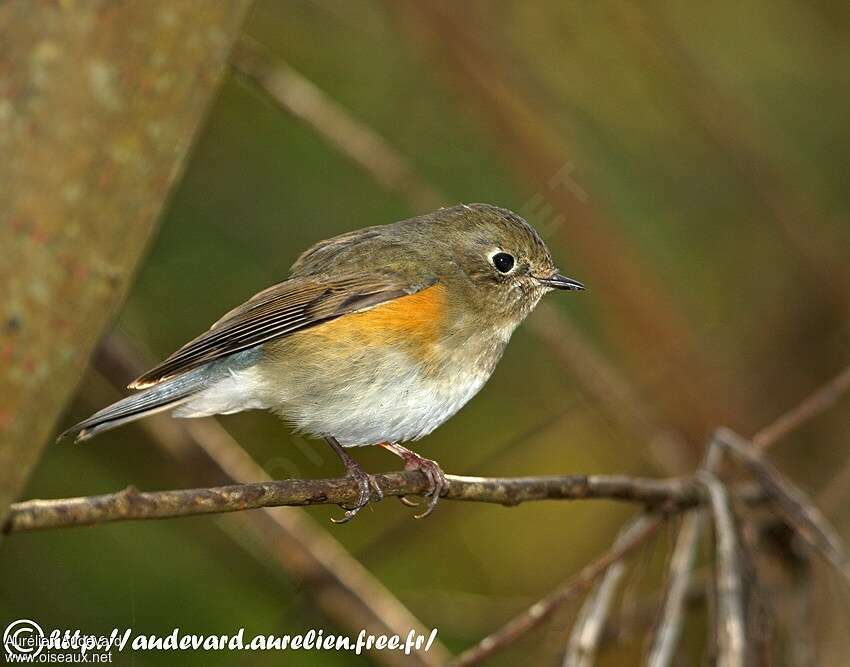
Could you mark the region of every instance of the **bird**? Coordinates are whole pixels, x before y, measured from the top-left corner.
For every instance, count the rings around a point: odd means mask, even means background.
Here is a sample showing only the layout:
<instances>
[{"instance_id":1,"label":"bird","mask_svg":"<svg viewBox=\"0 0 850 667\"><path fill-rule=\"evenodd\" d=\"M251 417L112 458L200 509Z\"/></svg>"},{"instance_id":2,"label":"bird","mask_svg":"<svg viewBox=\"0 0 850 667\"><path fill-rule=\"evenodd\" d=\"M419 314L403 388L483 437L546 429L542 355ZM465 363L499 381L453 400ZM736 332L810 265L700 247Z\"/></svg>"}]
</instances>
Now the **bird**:
<instances>
[{"instance_id":1,"label":"bird","mask_svg":"<svg viewBox=\"0 0 850 667\"><path fill-rule=\"evenodd\" d=\"M137 392L99 411L58 436L82 441L121 425L165 410L178 418L192 418L262 409L274 412L301 433L326 440L359 488L359 497L335 523L347 522L373 499L382 499L380 488L347 451L356 446L379 445L402 459L406 470L419 470L427 477L427 507L417 518L429 515L449 485L439 464L404 446L426 436L459 411L488 381L515 330L547 292L584 290L584 284L559 272L543 239L525 219L510 210L489 204L476 203L453 206L390 224L366 227L318 242L298 257L285 280L260 291L129 385Z\"/></svg>"}]
</instances>

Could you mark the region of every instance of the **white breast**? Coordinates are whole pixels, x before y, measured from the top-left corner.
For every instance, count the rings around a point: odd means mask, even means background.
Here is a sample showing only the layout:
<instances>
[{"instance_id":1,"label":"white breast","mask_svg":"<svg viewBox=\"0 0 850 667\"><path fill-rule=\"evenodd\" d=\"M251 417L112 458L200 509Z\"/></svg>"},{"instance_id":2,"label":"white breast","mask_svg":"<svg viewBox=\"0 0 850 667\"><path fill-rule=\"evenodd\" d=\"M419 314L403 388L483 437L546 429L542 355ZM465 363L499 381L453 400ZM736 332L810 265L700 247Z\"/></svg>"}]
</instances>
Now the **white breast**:
<instances>
[{"instance_id":1,"label":"white breast","mask_svg":"<svg viewBox=\"0 0 850 667\"><path fill-rule=\"evenodd\" d=\"M490 373L470 373L461 369L442 375L439 383L426 377L406 360L398 359L396 363L387 358L387 367L392 367L395 372L374 374L367 383L353 378L345 395L332 394L319 403L297 404L288 402L278 410L288 420L293 422L300 430L316 435L331 434L344 446L353 446L375 444L386 441L399 443L419 439L434 430L464 406L484 385Z\"/></svg>"}]
</instances>

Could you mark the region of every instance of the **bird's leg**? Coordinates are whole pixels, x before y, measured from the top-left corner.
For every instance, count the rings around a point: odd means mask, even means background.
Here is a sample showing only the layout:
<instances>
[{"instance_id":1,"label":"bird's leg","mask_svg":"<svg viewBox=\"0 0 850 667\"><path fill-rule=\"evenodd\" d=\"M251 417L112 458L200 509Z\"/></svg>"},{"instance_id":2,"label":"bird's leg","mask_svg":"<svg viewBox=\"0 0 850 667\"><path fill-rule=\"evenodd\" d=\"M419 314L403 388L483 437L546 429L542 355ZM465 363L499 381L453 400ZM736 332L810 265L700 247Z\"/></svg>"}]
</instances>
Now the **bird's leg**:
<instances>
[{"instance_id":1,"label":"bird's leg","mask_svg":"<svg viewBox=\"0 0 850 667\"><path fill-rule=\"evenodd\" d=\"M356 503L351 507L343 507L345 514L343 518L339 519L331 518L332 522L339 524L348 522L366 505L370 502L374 491L376 501L383 499L383 493L378 485L347 452L336 439L330 436L324 438L340 459L346 470L346 476L356 480L360 488L360 494Z\"/></svg>"},{"instance_id":2,"label":"bird's leg","mask_svg":"<svg viewBox=\"0 0 850 667\"><path fill-rule=\"evenodd\" d=\"M423 518L432 512L442 494L447 491L449 485L444 473L440 467L435 461L425 458L402 446L394 443L381 443L381 446L404 460L405 470L420 470L428 480L430 488L427 494L430 498L428 505L424 512L414 516L418 519ZM402 497L402 502L410 505L410 501Z\"/></svg>"},{"instance_id":3,"label":"bird's leg","mask_svg":"<svg viewBox=\"0 0 850 667\"><path fill-rule=\"evenodd\" d=\"M406 506L411 508L415 507L419 507L419 503L415 501L410 499L406 495L397 496L399 501ZM392 448L393 444L389 442L379 443L379 446L384 447L390 451L396 453Z\"/></svg>"}]
</instances>

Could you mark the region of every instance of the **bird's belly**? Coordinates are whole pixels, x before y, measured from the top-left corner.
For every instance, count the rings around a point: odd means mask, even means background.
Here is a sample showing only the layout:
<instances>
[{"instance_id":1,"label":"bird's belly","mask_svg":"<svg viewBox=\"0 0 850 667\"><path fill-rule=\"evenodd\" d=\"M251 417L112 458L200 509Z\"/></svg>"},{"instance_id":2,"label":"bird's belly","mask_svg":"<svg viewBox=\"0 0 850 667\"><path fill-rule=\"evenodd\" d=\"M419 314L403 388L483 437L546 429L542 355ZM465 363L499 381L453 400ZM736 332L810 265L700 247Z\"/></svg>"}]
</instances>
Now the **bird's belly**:
<instances>
[{"instance_id":1,"label":"bird's belly","mask_svg":"<svg viewBox=\"0 0 850 667\"><path fill-rule=\"evenodd\" d=\"M332 435L344 446L354 446L415 440L428 434L453 415L480 390L490 375L491 369L463 368L455 364L441 364L438 372L430 371L401 351L385 351L379 357L351 358L344 364L327 364L321 369L312 365L309 359L302 358L296 369L287 363L290 381L285 388L278 382L275 396L268 399L273 409L303 432L318 436ZM274 370L278 376L284 369L278 365Z\"/></svg>"},{"instance_id":2,"label":"bird's belly","mask_svg":"<svg viewBox=\"0 0 850 667\"><path fill-rule=\"evenodd\" d=\"M430 433L461 409L480 389L487 380L483 376L457 377L452 387L437 385L428 380L413 378L405 378L386 387L372 386L364 389L359 400L346 400L339 403L334 415L328 419L310 425L309 430L315 433L331 433L345 446L373 444L385 441L399 443L418 439Z\"/></svg>"}]
</instances>

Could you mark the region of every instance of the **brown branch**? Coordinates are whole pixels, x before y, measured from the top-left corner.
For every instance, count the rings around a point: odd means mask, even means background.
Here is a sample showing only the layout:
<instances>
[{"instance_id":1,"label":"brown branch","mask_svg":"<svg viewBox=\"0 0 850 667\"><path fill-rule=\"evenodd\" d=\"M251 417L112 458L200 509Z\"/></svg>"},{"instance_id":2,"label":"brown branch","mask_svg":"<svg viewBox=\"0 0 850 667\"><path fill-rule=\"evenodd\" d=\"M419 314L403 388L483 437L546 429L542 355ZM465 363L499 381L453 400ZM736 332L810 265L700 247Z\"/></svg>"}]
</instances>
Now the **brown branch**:
<instances>
[{"instance_id":1,"label":"brown branch","mask_svg":"<svg viewBox=\"0 0 850 667\"><path fill-rule=\"evenodd\" d=\"M606 572L608 568L627 556L654 535L662 523L662 517L656 516L648 519L640 525L640 529L633 532L625 539L620 541L598 559L581 570L577 575L500 628L463 653L450 663L451 667L464 667L477 664L510 645L546 620L563 604L591 588L596 580Z\"/></svg>"},{"instance_id":2,"label":"brown branch","mask_svg":"<svg viewBox=\"0 0 850 667\"><path fill-rule=\"evenodd\" d=\"M834 378L816 390L796 406L779 417L772 423L755 434L751 440L753 445L760 450L766 450L773 446L776 442L790 434L815 417L829 409L846 393L850 390L850 366L847 366Z\"/></svg>"},{"instance_id":3,"label":"brown branch","mask_svg":"<svg viewBox=\"0 0 850 667\"><path fill-rule=\"evenodd\" d=\"M301 506L324 504L346 505L356 501L359 494L358 484L350 478L309 480L295 479L213 487L152 492L141 492L133 487L112 494L50 500L31 500L13 504L2 532L8 533L127 520L154 519L231 512L264 507ZM464 477L448 475L447 499L501 504L511 506L530 501L559 499L563 500L604 499L641 503L649 506L684 507L699 504L703 494L694 480L683 478L662 480L622 476L578 475L505 478ZM384 496L417 495L427 491L427 481L422 473L415 471L373 475Z\"/></svg>"}]
</instances>

